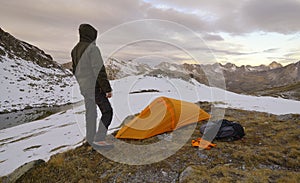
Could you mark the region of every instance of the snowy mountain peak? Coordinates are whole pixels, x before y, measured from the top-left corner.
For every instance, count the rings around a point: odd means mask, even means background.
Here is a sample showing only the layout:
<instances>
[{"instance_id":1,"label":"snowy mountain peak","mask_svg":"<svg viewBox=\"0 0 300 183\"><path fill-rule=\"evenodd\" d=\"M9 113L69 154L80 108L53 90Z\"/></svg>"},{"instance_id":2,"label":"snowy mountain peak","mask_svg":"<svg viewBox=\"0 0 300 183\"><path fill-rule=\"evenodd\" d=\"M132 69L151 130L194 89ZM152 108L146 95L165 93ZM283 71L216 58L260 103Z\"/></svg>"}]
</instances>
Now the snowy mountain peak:
<instances>
[{"instance_id":1,"label":"snowy mountain peak","mask_svg":"<svg viewBox=\"0 0 300 183\"><path fill-rule=\"evenodd\" d=\"M182 69L182 65L181 65L174 63L166 62L162 62L156 66L154 67L157 69L164 69L172 71L183 71Z\"/></svg>"},{"instance_id":2,"label":"snowy mountain peak","mask_svg":"<svg viewBox=\"0 0 300 183\"><path fill-rule=\"evenodd\" d=\"M149 65L141 63L136 62L131 60L127 61L124 61L120 59L112 58L108 58L110 59L107 59L105 63L104 63L107 69L107 72L109 79L118 79L129 76L136 75L144 74L148 72L151 68Z\"/></svg>"},{"instance_id":3,"label":"snowy mountain peak","mask_svg":"<svg viewBox=\"0 0 300 183\"><path fill-rule=\"evenodd\" d=\"M236 66L235 64L231 63L227 63L224 65L220 64L220 67L222 67L224 71L225 70L231 72L240 71L238 70L245 72L256 72L272 70L275 69L284 67L281 64L274 61L268 65L262 65L264 64L257 66L246 65Z\"/></svg>"},{"instance_id":4,"label":"snowy mountain peak","mask_svg":"<svg viewBox=\"0 0 300 183\"><path fill-rule=\"evenodd\" d=\"M271 69L275 69L283 67L281 64L275 61L273 61L273 62L269 64L269 68Z\"/></svg>"},{"instance_id":5,"label":"snowy mountain peak","mask_svg":"<svg viewBox=\"0 0 300 183\"><path fill-rule=\"evenodd\" d=\"M237 67L235 64L229 63L225 63L227 64L223 65L224 68L228 70L235 71Z\"/></svg>"}]
</instances>

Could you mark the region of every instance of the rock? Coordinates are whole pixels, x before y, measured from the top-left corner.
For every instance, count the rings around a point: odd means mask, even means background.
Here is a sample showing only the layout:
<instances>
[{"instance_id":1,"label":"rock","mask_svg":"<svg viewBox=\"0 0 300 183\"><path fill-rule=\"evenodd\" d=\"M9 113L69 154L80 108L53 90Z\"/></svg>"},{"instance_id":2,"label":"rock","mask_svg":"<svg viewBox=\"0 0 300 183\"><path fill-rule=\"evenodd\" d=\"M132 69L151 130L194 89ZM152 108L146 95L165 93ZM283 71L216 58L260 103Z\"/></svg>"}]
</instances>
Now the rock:
<instances>
[{"instance_id":1,"label":"rock","mask_svg":"<svg viewBox=\"0 0 300 183\"><path fill-rule=\"evenodd\" d=\"M287 114L285 115L281 115L276 117L278 121L279 120L282 121L286 121L292 118L292 114Z\"/></svg>"},{"instance_id":2,"label":"rock","mask_svg":"<svg viewBox=\"0 0 300 183\"><path fill-rule=\"evenodd\" d=\"M207 166L195 165L191 166L189 166L180 174L179 179L179 183L199 182L210 182L212 181L211 178L212 173L210 171L212 170L208 170ZM215 174L217 172L216 170Z\"/></svg>"},{"instance_id":3,"label":"rock","mask_svg":"<svg viewBox=\"0 0 300 183\"><path fill-rule=\"evenodd\" d=\"M166 177L168 176L168 173L164 171L162 171L163 176Z\"/></svg>"},{"instance_id":4,"label":"rock","mask_svg":"<svg viewBox=\"0 0 300 183\"><path fill-rule=\"evenodd\" d=\"M46 162L45 161L41 159L37 159L39 160L36 160L26 163L18 168L13 172L7 176L3 178L3 182L8 182L13 183L17 181L20 177L24 175L24 174L37 166L42 164Z\"/></svg>"},{"instance_id":5,"label":"rock","mask_svg":"<svg viewBox=\"0 0 300 183\"><path fill-rule=\"evenodd\" d=\"M199 158L203 159L207 159L209 157L205 154L204 154L200 151L198 151L197 154Z\"/></svg>"},{"instance_id":6,"label":"rock","mask_svg":"<svg viewBox=\"0 0 300 183\"><path fill-rule=\"evenodd\" d=\"M193 173L194 172L194 168L192 166L188 166L180 175L179 179L179 183L188 182L189 178Z\"/></svg>"}]
</instances>

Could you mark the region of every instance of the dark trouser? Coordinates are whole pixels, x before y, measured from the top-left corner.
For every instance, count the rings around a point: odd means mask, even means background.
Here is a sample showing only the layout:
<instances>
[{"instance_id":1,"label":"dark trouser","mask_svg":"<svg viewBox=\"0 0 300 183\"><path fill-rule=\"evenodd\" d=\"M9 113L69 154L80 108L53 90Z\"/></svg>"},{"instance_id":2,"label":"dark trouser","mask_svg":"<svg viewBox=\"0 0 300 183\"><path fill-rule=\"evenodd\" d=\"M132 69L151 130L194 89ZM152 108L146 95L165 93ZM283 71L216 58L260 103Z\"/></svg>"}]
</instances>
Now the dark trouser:
<instances>
[{"instance_id":1,"label":"dark trouser","mask_svg":"<svg viewBox=\"0 0 300 183\"><path fill-rule=\"evenodd\" d=\"M107 133L108 126L111 124L113 113L113 111L110 103L104 92L101 92L99 88L95 88L95 93L91 92L86 92L85 91L84 96L86 111L86 138L88 142L90 144L94 141L104 141ZM99 124L97 132L96 131L97 110L96 106L98 106L102 114Z\"/></svg>"}]
</instances>

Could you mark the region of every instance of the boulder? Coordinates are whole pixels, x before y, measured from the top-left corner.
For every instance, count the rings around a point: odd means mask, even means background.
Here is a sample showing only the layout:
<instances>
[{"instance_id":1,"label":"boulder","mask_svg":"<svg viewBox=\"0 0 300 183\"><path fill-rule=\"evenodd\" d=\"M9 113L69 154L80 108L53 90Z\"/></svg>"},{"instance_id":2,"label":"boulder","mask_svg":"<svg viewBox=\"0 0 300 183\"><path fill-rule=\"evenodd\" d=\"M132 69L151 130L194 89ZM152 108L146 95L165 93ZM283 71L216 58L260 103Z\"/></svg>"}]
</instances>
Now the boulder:
<instances>
[{"instance_id":1,"label":"boulder","mask_svg":"<svg viewBox=\"0 0 300 183\"><path fill-rule=\"evenodd\" d=\"M5 177L4 176L2 180L3 182L7 182L14 183L15 182L27 172L34 168L35 167L44 163L45 163L45 161L41 159L37 159L39 160L35 160L24 164L18 168L13 172Z\"/></svg>"}]
</instances>

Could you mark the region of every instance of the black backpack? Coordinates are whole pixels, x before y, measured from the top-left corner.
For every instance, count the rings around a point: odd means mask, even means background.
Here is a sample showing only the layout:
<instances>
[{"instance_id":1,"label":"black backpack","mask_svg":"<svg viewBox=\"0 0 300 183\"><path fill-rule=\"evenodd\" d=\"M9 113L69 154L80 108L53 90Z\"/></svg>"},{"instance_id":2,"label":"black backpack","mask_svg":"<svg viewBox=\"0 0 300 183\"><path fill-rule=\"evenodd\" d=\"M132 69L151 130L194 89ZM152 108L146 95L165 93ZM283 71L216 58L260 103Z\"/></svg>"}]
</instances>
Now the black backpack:
<instances>
[{"instance_id":1,"label":"black backpack","mask_svg":"<svg viewBox=\"0 0 300 183\"><path fill-rule=\"evenodd\" d=\"M238 140L244 137L245 135L243 127L238 123L226 120L227 119L225 119L215 122L209 124L210 125L206 133L209 134L209 131L213 129L219 125L216 124L221 123L221 125L214 139L218 140L227 141L231 141ZM201 126L200 131L203 135L207 126L208 126L208 123Z\"/></svg>"}]
</instances>

